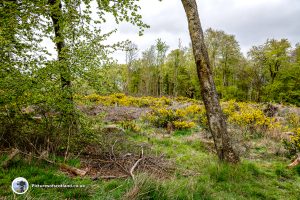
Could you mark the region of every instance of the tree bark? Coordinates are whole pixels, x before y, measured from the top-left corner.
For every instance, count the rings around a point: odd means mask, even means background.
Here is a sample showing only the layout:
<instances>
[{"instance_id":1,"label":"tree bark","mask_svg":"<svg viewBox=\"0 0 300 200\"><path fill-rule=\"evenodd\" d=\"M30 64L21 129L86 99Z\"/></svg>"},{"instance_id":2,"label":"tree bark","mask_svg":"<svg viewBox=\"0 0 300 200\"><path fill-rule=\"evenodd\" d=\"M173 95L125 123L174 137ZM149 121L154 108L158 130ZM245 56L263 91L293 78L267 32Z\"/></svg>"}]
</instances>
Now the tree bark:
<instances>
[{"instance_id":1,"label":"tree bark","mask_svg":"<svg viewBox=\"0 0 300 200\"><path fill-rule=\"evenodd\" d=\"M207 118L208 118L209 128L212 134L216 151L220 160L232 163L236 163L239 162L239 157L233 149L231 145L230 138L228 134L227 127L224 115L221 109L218 96L213 79L207 50L204 41L203 31L201 25L199 16L197 8L196 0L182 0L182 3L185 10L188 22L190 35L191 38L194 56L197 69L197 74L200 82L201 88L201 94L205 105Z\"/></svg>"},{"instance_id":2,"label":"tree bark","mask_svg":"<svg viewBox=\"0 0 300 200\"><path fill-rule=\"evenodd\" d=\"M60 0L48 0L48 4L50 5L50 16L52 20L54 29L55 37L55 38L54 42L57 48L58 58L59 63L60 67L60 72L62 89L67 92L67 98L68 100L72 100L71 86L71 79L70 70L67 64L66 59L66 51L64 37L62 33L62 28L61 23L63 15L62 10L62 5Z\"/></svg>"},{"instance_id":3,"label":"tree bark","mask_svg":"<svg viewBox=\"0 0 300 200\"><path fill-rule=\"evenodd\" d=\"M76 115L71 82L71 77L72 77L69 65L68 58L68 50L66 46L63 31L64 27L63 26L63 16L62 5L61 0L48 0L48 4L50 8L50 16L52 20L55 36L54 42L56 46L57 50L58 58L58 63L61 82L62 98L63 111L62 114L66 121L64 125L65 130L69 133L69 138L72 133L77 131L78 129L77 117ZM65 145L67 146L65 154L67 154L68 150L69 142Z\"/></svg>"}]
</instances>

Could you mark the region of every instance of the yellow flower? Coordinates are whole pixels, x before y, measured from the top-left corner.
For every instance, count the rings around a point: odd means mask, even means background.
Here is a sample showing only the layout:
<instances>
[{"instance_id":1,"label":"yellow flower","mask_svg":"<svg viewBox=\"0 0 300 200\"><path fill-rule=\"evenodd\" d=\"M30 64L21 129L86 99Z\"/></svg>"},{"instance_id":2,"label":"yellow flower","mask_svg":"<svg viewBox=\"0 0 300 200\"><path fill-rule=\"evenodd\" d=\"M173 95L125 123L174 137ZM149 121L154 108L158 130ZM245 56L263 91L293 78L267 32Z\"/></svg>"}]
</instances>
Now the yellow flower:
<instances>
[{"instance_id":1,"label":"yellow flower","mask_svg":"<svg viewBox=\"0 0 300 200\"><path fill-rule=\"evenodd\" d=\"M176 129L180 129L178 130L184 129L188 129L193 128L197 125L193 122L181 121L174 121L173 124L175 128Z\"/></svg>"}]
</instances>

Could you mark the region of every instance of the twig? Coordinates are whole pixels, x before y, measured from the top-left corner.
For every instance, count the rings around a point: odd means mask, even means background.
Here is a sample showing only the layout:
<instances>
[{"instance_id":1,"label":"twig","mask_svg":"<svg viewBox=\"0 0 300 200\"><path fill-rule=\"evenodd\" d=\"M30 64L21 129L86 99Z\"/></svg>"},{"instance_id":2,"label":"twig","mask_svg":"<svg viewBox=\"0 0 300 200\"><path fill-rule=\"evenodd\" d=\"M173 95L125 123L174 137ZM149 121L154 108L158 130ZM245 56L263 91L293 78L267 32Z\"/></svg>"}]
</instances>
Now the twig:
<instances>
[{"instance_id":1,"label":"twig","mask_svg":"<svg viewBox=\"0 0 300 200\"><path fill-rule=\"evenodd\" d=\"M26 137L25 138L29 143L36 151L36 152L40 154L40 153L36 147L37 146L34 146L30 140Z\"/></svg>"},{"instance_id":2,"label":"twig","mask_svg":"<svg viewBox=\"0 0 300 200\"><path fill-rule=\"evenodd\" d=\"M107 176L97 176L92 178L92 180L98 180L99 178L102 179L115 179L126 178L129 176L127 175L117 176L109 175Z\"/></svg>"},{"instance_id":3,"label":"twig","mask_svg":"<svg viewBox=\"0 0 300 200\"><path fill-rule=\"evenodd\" d=\"M83 148L76 156L74 159L77 159L83 151Z\"/></svg>"},{"instance_id":4,"label":"twig","mask_svg":"<svg viewBox=\"0 0 300 200\"><path fill-rule=\"evenodd\" d=\"M71 127L69 127L68 131L68 135L67 146L64 158L64 163L66 161L68 154L70 140L71 130L70 131Z\"/></svg>"},{"instance_id":5,"label":"twig","mask_svg":"<svg viewBox=\"0 0 300 200\"><path fill-rule=\"evenodd\" d=\"M142 160L144 159L143 154L143 148L142 146L141 158L137 160L130 170L130 174L133 180L135 180L135 177L133 173L135 169Z\"/></svg>"},{"instance_id":6,"label":"twig","mask_svg":"<svg viewBox=\"0 0 300 200\"><path fill-rule=\"evenodd\" d=\"M47 162L53 164L57 164L55 162L47 159L40 155L41 156L36 156L29 154L28 154L24 152L19 152L22 154L29 156L31 156L37 159L41 159Z\"/></svg>"},{"instance_id":7,"label":"twig","mask_svg":"<svg viewBox=\"0 0 300 200\"><path fill-rule=\"evenodd\" d=\"M140 161L141 161L145 158L141 157L143 158L138 159L131 169L130 172L130 174L133 180L135 179L135 177L133 173L135 168L136 168Z\"/></svg>"},{"instance_id":8,"label":"twig","mask_svg":"<svg viewBox=\"0 0 300 200\"><path fill-rule=\"evenodd\" d=\"M115 141L111 148L111 152L113 156L114 160L115 161L116 161L116 157L114 153L114 147L115 145L118 141L118 139L116 140Z\"/></svg>"}]
</instances>

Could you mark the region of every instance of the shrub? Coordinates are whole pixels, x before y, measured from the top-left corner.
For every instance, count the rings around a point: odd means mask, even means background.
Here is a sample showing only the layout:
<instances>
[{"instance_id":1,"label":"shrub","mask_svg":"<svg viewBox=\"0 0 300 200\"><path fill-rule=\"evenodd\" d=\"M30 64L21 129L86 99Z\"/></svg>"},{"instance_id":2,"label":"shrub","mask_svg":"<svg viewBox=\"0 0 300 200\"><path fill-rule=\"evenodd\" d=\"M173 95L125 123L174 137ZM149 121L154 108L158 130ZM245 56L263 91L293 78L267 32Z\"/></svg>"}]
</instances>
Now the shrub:
<instances>
[{"instance_id":1,"label":"shrub","mask_svg":"<svg viewBox=\"0 0 300 200\"><path fill-rule=\"evenodd\" d=\"M290 127L295 128L300 127L300 116L295 113L289 113L286 118L287 121Z\"/></svg>"},{"instance_id":2,"label":"shrub","mask_svg":"<svg viewBox=\"0 0 300 200\"><path fill-rule=\"evenodd\" d=\"M174 110L163 107L164 108L151 108L153 109L151 113L150 113L146 116L146 120L147 120L155 126L157 127L166 128L169 122L171 122L171 123L176 120L180 119L180 118L176 113Z\"/></svg>"},{"instance_id":3,"label":"shrub","mask_svg":"<svg viewBox=\"0 0 300 200\"><path fill-rule=\"evenodd\" d=\"M241 128L244 128L252 134L254 134L260 132L264 132L268 130L268 129L272 129L280 127L279 123L275 122L275 118L266 116L260 107L256 104L241 102L236 102L232 100L225 103L223 103L223 111L227 117L228 118L228 122L237 125Z\"/></svg>"},{"instance_id":4,"label":"shrub","mask_svg":"<svg viewBox=\"0 0 300 200\"><path fill-rule=\"evenodd\" d=\"M289 151L289 153L291 156L296 154L296 153L300 152L300 128L295 128L293 131L293 135L291 135L290 140L284 139L286 140L283 140L284 147Z\"/></svg>"},{"instance_id":5,"label":"shrub","mask_svg":"<svg viewBox=\"0 0 300 200\"><path fill-rule=\"evenodd\" d=\"M97 94L92 94L88 95L81 99L84 101L88 101L94 103L101 104L105 106L116 106L114 105L121 106L125 106L144 107L148 107L152 106L157 107L162 107L166 105L171 105L172 103L171 99L164 97L159 98L153 97L138 97L126 96L125 94L119 93L118 94L114 94L106 96L102 96Z\"/></svg>"},{"instance_id":6,"label":"shrub","mask_svg":"<svg viewBox=\"0 0 300 200\"><path fill-rule=\"evenodd\" d=\"M196 125L194 122L182 121L174 121L173 124L175 128L176 129L181 130L194 128Z\"/></svg>"},{"instance_id":7,"label":"shrub","mask_svg":"<svg viewBox=\"0 0 300 200\"><path fill-rule=\"evenodd\" d=\"M133 131L131 132L136 132L136 133L141 131L141 127L137 125L134 121L122 121L121 124L122 128L124 128L126 130Z\"/></svg>"},{"instance_id":8,"label":"shrub","mask_svg":"<svg viewBox=\"0 0 300 200\"><path fill-rule=\"evenodd\" d=\"M284 145L287 150L289 151L290 155L294 155L299 152L300 152L300 116L294 113L289 113L287 116L288 130L289 128L292 134L293 133L290 137L290 140L283 140Z\"/></svg>"},{"instance_id":9,"label":"shrub","mask_svg":"<svg viewBox=\"0 0 300 200\"><path fill-rule=\"evenodd\" d=\"M169 108L165 106L161 106L156 104L156 106L152 106L152 112L149 113L145 118L145 120L149 122L155 126L159 128L166 128L170 122L172 124L174 128L179 130L182 129L187 129L192 128L196 126L196 123L202 124L203 126L207 126L207 122L205 109L202 105L192 104L189 103L190 105L184 107L174 108Z\"/></svg>"}]
</instances>

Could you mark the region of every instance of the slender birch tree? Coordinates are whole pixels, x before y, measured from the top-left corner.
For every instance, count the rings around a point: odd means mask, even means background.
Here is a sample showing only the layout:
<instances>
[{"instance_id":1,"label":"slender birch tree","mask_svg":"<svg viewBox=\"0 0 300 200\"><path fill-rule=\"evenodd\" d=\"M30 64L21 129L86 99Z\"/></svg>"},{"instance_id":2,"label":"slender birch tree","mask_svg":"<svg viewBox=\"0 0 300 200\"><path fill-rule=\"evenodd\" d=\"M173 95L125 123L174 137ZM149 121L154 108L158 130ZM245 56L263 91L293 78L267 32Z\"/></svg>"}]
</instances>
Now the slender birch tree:
<instances>
[{"instance_id":1,"label":"slender birch tree","mask_svg":"<svg viewBox=\"0 0 300 200\"><path fill-rule=\"evenodd\" d=\"M189 30L192 43L194 57L196 65L198 77L200 82L201 88L201 92L202 98L204 102L210 130L212 134L214 141L215 146L218 156L221 161L226 161L231 163L235 163L239 162L239 157L232 147L227 129L226 121L223 113L220 106L219 99L215 86L211 69L208 53L204 41L204 37L198 12L196 0L182 0L182 3L185 10L188 22Z\"/></svg>"}]
</instances>

